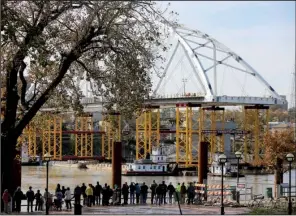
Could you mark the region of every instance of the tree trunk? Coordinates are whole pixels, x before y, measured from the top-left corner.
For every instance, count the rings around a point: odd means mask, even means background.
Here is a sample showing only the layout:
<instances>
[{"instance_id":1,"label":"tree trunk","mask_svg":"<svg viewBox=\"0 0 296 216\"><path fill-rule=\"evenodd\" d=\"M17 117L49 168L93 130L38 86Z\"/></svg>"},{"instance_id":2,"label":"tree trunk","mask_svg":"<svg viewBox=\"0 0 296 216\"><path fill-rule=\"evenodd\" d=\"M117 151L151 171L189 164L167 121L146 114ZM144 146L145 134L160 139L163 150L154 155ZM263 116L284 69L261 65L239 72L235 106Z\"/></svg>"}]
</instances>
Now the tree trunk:
<instances>
[{"instance_id":1,"label":"tree trunk","mask_svg":"<svg viewBox=\"0 0 296 216\"><path fill-rule=\"evenodd\" d=\"M8 136L4 137L5 136L1 136L1 186L1 195L5 191L3 190L8 189L9 193L12 195L18 186L21 186L21 163L17 158L16 160L16 156L20 154L20 151L16 150L17 138L12 134L8 134ZM3 205L1 205L1 211L3 211Z\"/></svg>"},{"instance_id":2,"label":"tree trunk","mask_svg":"<svg viewBox=\"0 0 296 216\"><path fill-rule=\"evenodd\" d=\"M274 175L275 179L274 177L274 195L275 193L274 197L276 198L280 197L279 185L282 183L283 183L283 160L279 158L277 158L276 165L276 169L274 171L275 174Z\"/></svg>"}]
</instances>

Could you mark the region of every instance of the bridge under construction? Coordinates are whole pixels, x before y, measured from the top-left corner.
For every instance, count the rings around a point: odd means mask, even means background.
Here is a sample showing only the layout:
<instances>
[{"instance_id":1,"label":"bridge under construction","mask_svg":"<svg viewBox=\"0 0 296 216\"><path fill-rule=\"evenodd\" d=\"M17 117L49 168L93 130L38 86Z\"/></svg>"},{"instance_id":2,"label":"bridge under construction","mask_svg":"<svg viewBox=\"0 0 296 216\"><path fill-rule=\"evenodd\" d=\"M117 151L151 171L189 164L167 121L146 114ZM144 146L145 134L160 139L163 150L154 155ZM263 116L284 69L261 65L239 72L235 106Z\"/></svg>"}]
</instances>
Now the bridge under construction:
<instances>
[{"instance_id":1,"label":"bridge under construction","mask_svg":"<svg viewBox=\"0 0 296 216\"><path fill-rule=\"evenodd\" d=\"M151 152L154 147L158 147L161 143L160 136L166 133L175 134L176 155L175 162L187 166L196 166L198 162L198 154L201 142L209 142L209 163L213 160L214 153L225 151L224 140L225 134L238 134L244 136L242 148L245 162L252 155L251 161L259 165L265 152L263 141L263 136L268 135L269 105L279 105L287 103L263 78L259 73L237 54L215 39L204 33L179 26L171 28L176 44L161 75L152 95L146 98L142 107L142 112L138 113L136 120L135 134L136 144L136 159L145 158L147 154ZM122 126L123 120L119 112L109 112L103 109L104 100L99 100L94 97L88 97L83 99L85 115L75 117L75 130L63 130L63 113L55 114L51 108L43 108L41 112L47 113L44 128L38 128L33 120L23 132L19 140L22 145L28 145L28 154L33 157L37 156L39 148L37 138L41 139L42 147L42 155L49 153L53 156L53 160L61 160L63 155L62 142L62 134L75 134L75 156L80 157L94 157L94 135L99 134L101 141L101 156L112 160L112 147L115 142L121 142L123 134L127 132ZM264 89L268 92L270 96L237 96L219 95L217 86L219 69L222 65L257 80ZM191 69L193 75L201 89L199 93L185 93L185 79L183 79L184 85L184 92L170 95L160 95L159 89L169 75L169 71L176 60L178 50L183 51L183 55ZM225 128L225 107L243 106L244 120L243 128L230 130ZM162 130L160 126L162 109L172 106L175 110L175 130ZM94 129L94 122L92 113L101 110L102 119L98 129ZM200 48L206 48L210 51L206 54L199 52ZM240 66L234 66L226 61L231 59ZM202 58L207 59L210 65L203 64ZM219 58L219 53L223 54L224 58ZM208 74L212 71L212 81ZM217 127L217 121L222 127Z\"/></svg>"}]
</instances>

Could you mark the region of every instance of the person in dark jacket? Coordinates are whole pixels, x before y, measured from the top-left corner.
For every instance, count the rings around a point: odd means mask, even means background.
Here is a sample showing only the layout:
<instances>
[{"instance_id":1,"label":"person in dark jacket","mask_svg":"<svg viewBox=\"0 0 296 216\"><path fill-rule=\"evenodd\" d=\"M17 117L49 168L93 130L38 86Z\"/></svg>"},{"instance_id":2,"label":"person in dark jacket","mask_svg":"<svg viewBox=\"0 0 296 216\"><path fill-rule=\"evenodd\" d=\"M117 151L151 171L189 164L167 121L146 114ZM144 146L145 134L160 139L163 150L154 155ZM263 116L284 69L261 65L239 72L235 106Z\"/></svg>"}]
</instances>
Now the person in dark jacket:
<instances>
[{"instance_id":1,"label":"person in dark jacket","mask_svg":"<svg viewBox=\"0 0 296 216\"><path fill-rule=\"evenodd\" d=\"M55 193L59 192L57 191L61 191L61 189L60 184L57 184L57 186L55 190Z\"/></svg>"},{"instance_id":2,"label":"person in dark jacket","mask_svg":"<svg viewBox=\"0 0 296 216\"><path fill-rule=\"evenodd\" d=\"M105 184L105 185L102 189L102 204L103 206L107 205L107 199L108 193L107 188L107 184Z\"/></svg>"},{"instance_id":3,"label":"person in dark jacket","mask_svg":"<svg viewBox=\"0 0 296 216\"><path fill-rule=\"evenodd\" d=\"M63 195L63 198L65 198L65 195L66 189L63 185L61 191Z\"/></svg>"},{"instance_id":4,"label":"person in dark jacket","mask_svg":"<svg viewBox=\"0 0 296 216\"><path fill-rule=\"evenodd\" d=\"M27 212L29 212L29 206L31 206L31 212L33 212L33 207L34 195L34 191L33 193L32 188L30 185L29 189L26 194L27 200Z\"/></svg>"},{"instance_id":5,"label":"person in dark jacket","mask_svg":"<svg viewBox=\"0 0 296 216\"><path fill-rule=\"evenodd\" d=\"M172 198L175 191L175 189L171 182L170 183L167 188L167 189L169 193L169 203L172 204Z\"/></svg>"},{"instance_id":6,"label":"person in dark jacket","mask_svg":"<svg viewBox=\"0 0 296 216\"><path fill-rule=\"evenodd\" d=\"M13 199L15 201L16 207L16 212L19 213L20 213L21 209L21 200L22 200L24 196L23 192L22 192L20 187L18 187L14 194Z\"/></svg>"},{"instance_id":7,"label":"person in dark jacket","mask_svg":"<svg viewBox=\"0 0 296 216\"><path fill-rule=\"evenodd\" d=\"M108 184L107 189L107 198L106 203L108 207L110 199L113 195L113 191Z\"/></svg>"},{"instance_id":8,"label":"person in dark jacket","mask_svg":"<svg viewBox=\"0 0 296 216\"><path fill-rule=\"evenodd\" d=\"M98 181L97 184L94 191L95 191L94 195L95 195L96 204L99 205L101 204L101 197L102 187L99 183Z\"/></svg>"},{"instance_id":9,"label":"person in dark jacket","mask_svg":"<svg viewBox=\"0 0 296 216\"><path fill-rule=\"evenodd\" d=\"M81 188L81 193L83 197L83 205L85 205L87 201L87 197L85 192L86 188L85 184L83 182Z\"/></svg>"},{"instance_id":10,"label":"person in dark jacket","mask_svg":"<svg viewBox=\"0 0 296 216\"><path fill-rule=\"evenodd\" d=\"M167 186L165 183L165 181L163 181L161 185L162 193L163 194L162 197L162 203L167 204L166 200Z\"/></svg>"},{"instance_id":11,"label":"person in dark jacket","mask_svg":"<svg viewBox=\"0 0 296 216\"><path fill-rule=\"evenodd\" d=\"M35 197L36 202L35 207L35 211L38 211L36 210L41 211L42 211L42 203L43 205L41 197L42 196L39 189L38 191L37 189L37 192L34 197Z\"/></svg>"},{"instance_id":12,"label":"person in dark jacket","mask_svg":"<svg viewBox=\"0 0 296 216\"><path fill-rule=\"evenodd\" d=\"M140 187L138 183L135 184L136 199L136 204L139 204L140 193L141 191Z\"/></svg>"},{"instance_id":13,"label":"person in dark jacket","mask_svg":"<svg viewBox=\"0 0 296 216\"><path fill-rule=\"evenodd\" d=\"M179 203L184 204L185 204L185 195L187 191L184 181L181 186L181 189L180 193L181 197L181 202Z\"/></svg>"},{"instance_id":14,"label":"person in dark jacket","mask_svg":"<svg viewBox=\"0 0 296 216\"><path fill-rule=\"evenodd\" d=\"M145 182L143 182L143 185L141 187L141 192L143 199L143 204L146 204L148 189L147 184L146 186Z\"/></svg>"},{"instance_id":15,"label":"person in dark jacket","mask_svg":"<svg viewBox=\"0 0 296 216\"><path fill-rule=\"evenodd\" d=\"M129 190L129 186L128 186L126 181L124 185L123 183L122 190L122 192L124 200L124 204L127 205L128 203L128 198Z\"/></svg>"},{"instance_id":16,"label":"person in dark jacket","mask_svg":"<svg viewBox=\"0 0 296 216\"><path fill-rule=\"evenodd\" d=\"M188 204L192 203L193 205L193 202L195 194L195 189L191 181L187 190L188 200Z\"/></svg>"},{"instance_id":17,"label":"person in dark jacket","mask_svg":"<svg viewBox=\"0 0 296 216\"><path fill-rule=\"evenodd\" d=\"M133 182L132 181L129 187L130 189L130 204L135 204L135 186Z\"/></svg>"},{"instance_id":18,"label":"person in dark jacket","mask_svg":"<svg viewBox=\"0 0 296 216\"><path fill-rule=\"evenodd\" d=\"M92 184L90 185L93 191L93 195L91 199L93 205L95 205L95 186L93 186Z\"/></svg>"},{"instance_id":19,"label":"person in dark jacket","mask_svg":"<svg viewBox=\"0 0 296 216\"><path fill-rule=\"evenodd\" d=\"M150 187L151 191L151 204L153 204L154 199L154 197L156 201L156 205L157 203L157 198L156 198L155 198L156 192L157 185L154 179L153 182Z\"/></svg>"},{"instance_id":20,"label":"person in dark jacket","mask_svg":"<svg viewBox=\"0 0 296 216\"><path fill-rule=\"evenodd\" d=\"M81 194L82 194L81 189L79 186L78 184L74 190L74 192L75 204L80 204Z\"/></svg>"},{"instance_id":21,"label":"person in dark jacket","mask_svg":"<svg viewBox=\"0 0 296 216\"><path fill-rule=\"evenodd\" d=\"M159 184L156 188L156 204L157 204L161 205L162 201L163 193L162 194L161 184Z\"/></svg>"}]
</instances>

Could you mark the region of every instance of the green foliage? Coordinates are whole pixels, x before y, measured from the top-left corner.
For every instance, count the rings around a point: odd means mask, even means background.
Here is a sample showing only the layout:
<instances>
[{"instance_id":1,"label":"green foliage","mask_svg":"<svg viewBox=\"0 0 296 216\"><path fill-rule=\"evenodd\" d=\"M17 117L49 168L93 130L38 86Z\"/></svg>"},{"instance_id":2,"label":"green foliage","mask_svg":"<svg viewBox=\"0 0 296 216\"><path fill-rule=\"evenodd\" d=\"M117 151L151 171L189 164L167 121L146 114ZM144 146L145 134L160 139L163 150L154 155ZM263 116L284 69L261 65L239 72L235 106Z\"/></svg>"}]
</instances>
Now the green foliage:
<instances>
[{"instance_id":1,"label":"green foliage","mask_svg":"<svg viewBox=\"0 0 296 216\"><path fill-rule=\"evenodd\" d=\"M164 42L167 37L167 31L163 31L164 25L162 16L163 12L156 7L156 2L142 1L25 1L6 1L1 3L2 7L2 39L1 47L4 52L1 67L1 76L8 84L7 88L10 98L15 97L16 101L6 101L10 111L4 117L4 129L11 128L10 124L14 125L19 134L44 104L59 111L71 108L78 113L83 112L81 102L83 96L80 81L85 80L91 84L93 94L98 98L103 98L107 111L115 110L130 118L148 95L151 89L151 68L156 69L156 65L164 61L161 52L168 49ZM23 117L18 119L14 123L14 114L17 110L23 112ZM17 93L13 90L16 86L12 83L17 83ZM30 85L32 92L28 91ZM5 121L9 115L10 120Z\"/></svg>"}]
</instances>

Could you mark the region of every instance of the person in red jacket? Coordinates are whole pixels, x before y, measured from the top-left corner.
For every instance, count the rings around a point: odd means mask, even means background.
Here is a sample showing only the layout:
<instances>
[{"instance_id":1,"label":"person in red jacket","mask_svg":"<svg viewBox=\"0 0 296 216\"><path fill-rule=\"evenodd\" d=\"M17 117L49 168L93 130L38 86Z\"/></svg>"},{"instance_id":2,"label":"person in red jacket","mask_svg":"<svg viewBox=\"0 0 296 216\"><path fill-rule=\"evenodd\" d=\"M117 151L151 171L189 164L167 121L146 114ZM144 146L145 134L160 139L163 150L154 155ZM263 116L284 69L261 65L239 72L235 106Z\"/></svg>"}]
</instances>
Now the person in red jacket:
<instances>
[{"instance_id":1,"label":"person in red jacket","mask_svg":"<svg viewBox=\"0 0 296 216\"><path fill-rule=\"evenodd\" d=\"M8 204L11 200L11 198L10 194L9 194L7 189L5 189L3 194L2 197L4 205L4 212L8 214Z\"/></svg>"}]
</instances>

